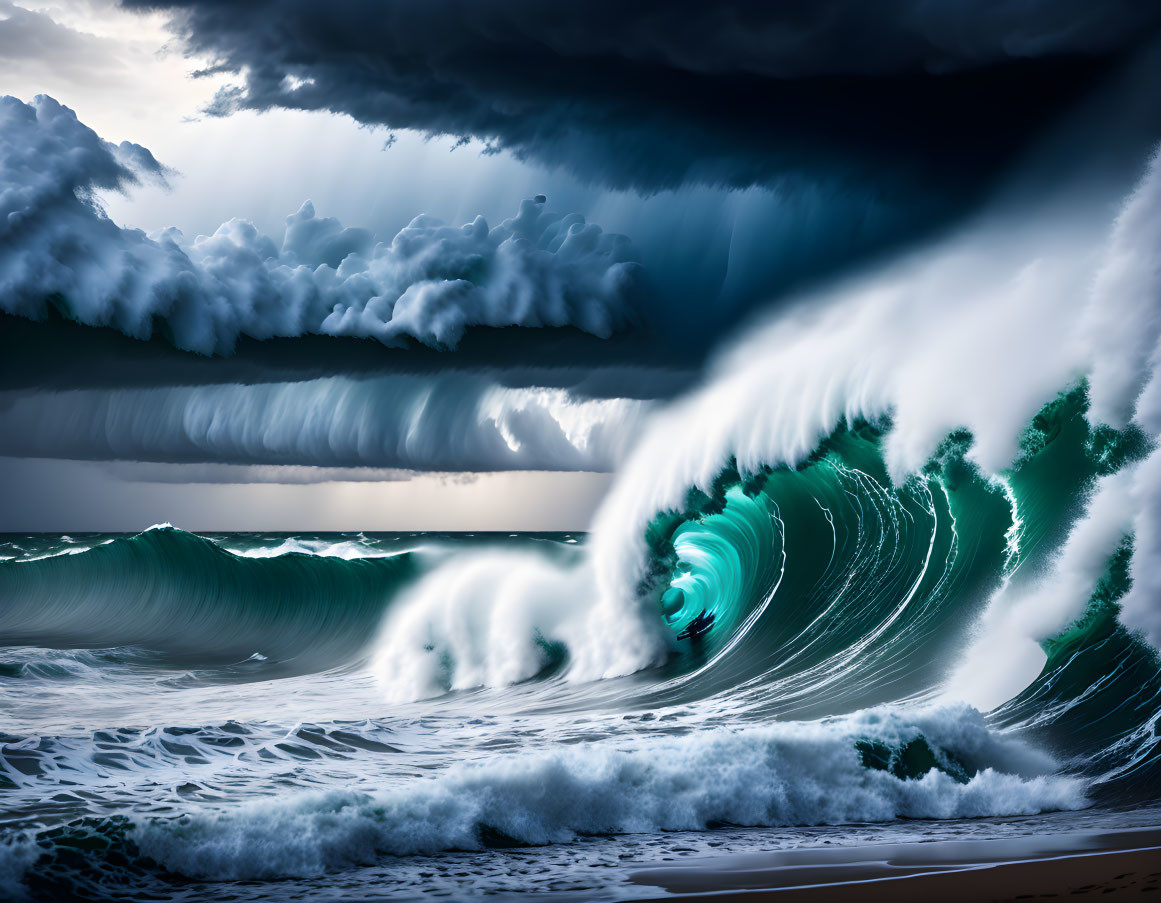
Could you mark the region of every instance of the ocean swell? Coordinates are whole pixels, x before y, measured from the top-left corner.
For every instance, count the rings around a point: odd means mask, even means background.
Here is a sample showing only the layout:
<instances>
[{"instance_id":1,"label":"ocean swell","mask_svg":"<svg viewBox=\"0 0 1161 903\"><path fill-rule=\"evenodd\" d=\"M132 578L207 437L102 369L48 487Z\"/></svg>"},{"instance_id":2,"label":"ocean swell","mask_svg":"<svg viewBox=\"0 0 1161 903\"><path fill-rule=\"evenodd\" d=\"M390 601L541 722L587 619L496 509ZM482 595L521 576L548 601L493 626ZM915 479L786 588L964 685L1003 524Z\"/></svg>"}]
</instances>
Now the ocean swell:
<instances>
[{"instance_id":1,"label":"ocean swell","mask_svg":"<svg viewBox=\"0 0 1161 903\"><path fill-rule=\"evenodd\" d=\"M139 647L168 660L207 666L241 661L255 656L296 671L331 666L354 657L366 643L394 591L415 569L411 554L351 560L295 553L260 560L232 554L207 539L166 526L89 548L78 554L60 554L38 560L0 562L0 632L6 645L75 648Z\"/></svg>"}]
</instances>

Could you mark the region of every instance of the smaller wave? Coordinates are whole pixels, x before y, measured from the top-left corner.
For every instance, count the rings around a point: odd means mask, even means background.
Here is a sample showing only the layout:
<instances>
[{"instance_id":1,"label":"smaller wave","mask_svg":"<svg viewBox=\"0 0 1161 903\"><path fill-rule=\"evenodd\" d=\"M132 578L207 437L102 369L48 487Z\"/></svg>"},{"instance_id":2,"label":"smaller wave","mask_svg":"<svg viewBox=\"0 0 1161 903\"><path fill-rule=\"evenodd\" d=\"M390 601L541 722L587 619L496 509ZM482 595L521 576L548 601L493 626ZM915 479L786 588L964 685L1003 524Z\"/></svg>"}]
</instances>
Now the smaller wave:
<instances>
[{"instance_id":1,"label":"smaller wave","mask_svg":"<svg viewBox=\"0 0 1161 903\"><path fill-rule=\"evenodd\" d=\"M303 672L348 662L362 650L398 588L410 579L417 563L407 553L376 559L343 560L333 556L290 554L259 560L233 554L207 539L160 524L134 537L119 538L74 554L0 564L0 632L5 646L29 646L59 649L137 647L189 668L233 665L260 653L283 670Z\"/></svg>"},{"instance_id":2,"label":"smaller wave","mask_svg":"<svg viewBox=\"0 0 1161 903\"><path fill-rule=\"evenodd\" d=\"M717 825L764 826L879 822L899 818L944 818L1028 814L1086 806L1085 789L1081 780L1057 775L1054 761L1009 737L992 732L977 711L966 706L924 710L876 709L829 721L786 723L742 730L710 729L683 737L642 739L625 746L598 743L457 766L435 778L377 794L342 791L275 799L233 810L145 822L131 833L141 853L173 872L214 881L314 876L336 869L369 864L384 854L409 855L501 845L537 845L570 841L578 836L703 829Z\"/></svg>"},{"instance_id":3,"label":"smaller wave","mask_svg":"<svg viewBox=\"0 0 1161 903\"><path fill-rule=\"evenodd\" d=\"M233 555L249 558L275 558L290 554L298 554L354 560L366 558L389 558L402 553L395 551L385 551L358 540L349 540L303 539L295 537L288 537L276 545L243 547L225 542L219 544Z\"/></svg>"},{"instance_id":4,"label":"smaller wave","mask_svg":"<svg viewBox=\"0 0 1161 903\"><path fill-rule=\"evenodd\" d=\"M512 685L541 675L603 641L600 634L587 628L587 604L591 596L591 579L585 567L563 563L533 552L490 549L455 557L425 575L398 600L385 617L371 663L388 699L399 702L429 698L453 690Z\"/></svg>"},{"instance_id":5,"label":"smaller wave","mask_svg":"<svg viewBox=\"0 0 1161 903\"><path fill-rule=\"evenodd\" d=\"M24 563L28 563L60 557L78 555L85 553L100 545L106 545L114 541L110 539L106 539L90 545L69 545L48 550L38 555L11 556L5 559ZM75 543L75 540L67 540L71 543ZM62 543L66 540L62 538Z\"/></svg>"},{"instance_id":6,"label":"smaller wave","mask_svg":"<svg viewBox=\"0 0 1161 903\"><path fill-rule=\"evenodd\" d=\"M150 657L138 650L128 649L58 649L35 647L17 647L0 649L0 679L32 679L44 682L60 680L71 681L80 679L95 680L104 677L115 678L118 665L149 662Z\"/></svg>"}]
</instances>

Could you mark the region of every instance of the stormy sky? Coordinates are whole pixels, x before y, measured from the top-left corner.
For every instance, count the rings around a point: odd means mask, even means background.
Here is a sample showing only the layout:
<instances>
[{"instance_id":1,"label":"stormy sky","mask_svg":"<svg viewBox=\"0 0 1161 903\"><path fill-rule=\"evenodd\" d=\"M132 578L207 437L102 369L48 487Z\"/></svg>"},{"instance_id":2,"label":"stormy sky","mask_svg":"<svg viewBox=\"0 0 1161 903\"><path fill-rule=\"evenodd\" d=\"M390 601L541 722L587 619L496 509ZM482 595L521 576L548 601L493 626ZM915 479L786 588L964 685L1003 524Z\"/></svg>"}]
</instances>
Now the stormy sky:
<instances>
[{"instance_id":1,"label":"stormy sky","mask_svg":"<svg viewBox=\"0 0 1161 903\"><path fill-rule=\"evenodd\" d=\"M181 2L0 0L0 495L0 530L137 530L162 519L190 529L583 529L614 471L652 415L693 384L749 323L957 228L1001 197L1020 197L1012 175L1084 109L1100 111L1100 142L1058 142L1084 151L1047 157L1037 169L1045 185L1085 167L1086 184L1130 180L1157 134L1155 110L1141 108L1157 66L1161 5L1073 0L737 2L548 4L519 0Z\"/></svg>"}]
</instances>

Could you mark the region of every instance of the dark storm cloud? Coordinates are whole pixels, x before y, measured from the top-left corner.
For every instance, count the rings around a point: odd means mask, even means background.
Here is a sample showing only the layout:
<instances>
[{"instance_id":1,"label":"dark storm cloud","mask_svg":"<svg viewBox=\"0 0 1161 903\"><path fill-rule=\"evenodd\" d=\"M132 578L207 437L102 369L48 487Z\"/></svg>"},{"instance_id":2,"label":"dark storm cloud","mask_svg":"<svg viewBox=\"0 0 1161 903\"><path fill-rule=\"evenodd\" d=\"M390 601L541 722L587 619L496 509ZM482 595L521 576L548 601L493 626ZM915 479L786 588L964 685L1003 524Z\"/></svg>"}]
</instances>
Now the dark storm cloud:
<instances>
[{"instance_id":1,"label":"dark storm cloud","mask_svg":"<svg viewBox=\"0 0 1161 903\"><path fill-rule=\"evenodd\" d=\"M481 217L459 228L420 215L389 241L378 243L368 230L345 228L336 219L318 216L309 200L289 218L280 246L245 220L231 219L213 234L188 241L174 228L151 235L117 226L93 202L94 191L119 189L143 176L164 179L164 171L146 148L126 142L116 145L103 140L54 99L41 95L30 105L10 97L0 99L0 311L40 320L52 304L87 326L109 326L141 340L160 330L179 348L205 353L229 353L242 335L256 339L309 334L361 337L400 347L416 342L437 348L455 347L470 327L571 327L603 338L631 323L639 270L627 237L604 232L579 216L549 213L542 196L522 202L516 215L492 227Z\"/></svg>"},{"instance_id":2,"label":"dark storm cloud","mask_svg":"<svg viewBox=\"0 0 1161 903\"><path fill-rule=\"evenodd\" d=\"M365 122L441 134L468 135L604 183L650 191L693 181L734 185L769 182L787 174L824 172L902 180L953 172L960 186L993 167L1043 119L1093 82L1109 62L1155 32L1161 22L1161 5L1127 0L945 0L784 0L778 3L595 0L584 4L545 3L540 0L412 0L374 5L356 0L262 0L245 4L220 0L124 0L125 6L175 10L175 25L191 52L241 79L217 94L210 112L279 107L335 111Z\"/></svg>"},{"instance_id":3,"label":"dark storm cloud","mask_svg":"<svg viewBox=\"0 0 1161 903\"><path fill-rule=\"evenodd\" d=\"M242 337L229 357L211 357L176 349L160 334L147 341L134 340L111 328L91 328L63 318L53 308L42 322L0 313L0 391L25 389L128 388L156 385L289 382L343 375L365 378L391 374L421 376L452 372L475 374L480 380L509 388L534 387L566 389L578 397L669 398L687 389L697 377L699 359L679 358L659 343L644 344L640 333L625 332L603 340L575 329L532 330L476 328L468 332L453 354L422 346L392 349L374 341L350 337L308 336L259 340Z\"/></svg>"}]
</instances>

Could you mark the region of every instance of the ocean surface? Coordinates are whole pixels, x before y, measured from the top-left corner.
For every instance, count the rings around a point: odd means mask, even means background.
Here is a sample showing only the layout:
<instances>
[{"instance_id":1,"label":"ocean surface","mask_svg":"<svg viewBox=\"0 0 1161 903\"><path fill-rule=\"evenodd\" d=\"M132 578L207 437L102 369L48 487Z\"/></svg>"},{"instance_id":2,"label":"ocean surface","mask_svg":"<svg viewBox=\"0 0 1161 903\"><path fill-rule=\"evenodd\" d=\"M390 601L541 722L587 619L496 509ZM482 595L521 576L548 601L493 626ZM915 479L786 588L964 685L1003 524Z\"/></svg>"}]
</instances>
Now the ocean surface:
<instances>
[{"instance_id":1,"label":"ocean surface","mask_svg":"<svg viewBox=\"0 0 1161 903\"><path fill-rule=\"evenodd\" d=\"M617 571L622 549L600 534L202 534L160 525L138 534L0 536L0 898L234 900L495 895L528 899L595 900L651 897L659 890L629 880L634 869L707 854L923 838L987 838L1157 824L1161 782L1161 673L1155 651L1118 622L1118 601L1129 585L1130 538L1108 560L1081 617L1039 647L1032 671L1011 696L973 708L948 689L966 661L979 663L981 682L1007 652L978 652L981 618L998 595L1040 578L1060 553L1096 479L1131 465L1150 450L1140 432L1090 426L1083 386L1048 405L1024 433L1019 461L1001 476L985 476L964 457L971 437L951 434L921 474L895 486L884 467L881 430L866 424L840 428L798 467L722 471L710 492L690 489L686 509L655 516L629 550L635 570ZM632 607L610 605L608 583L629 573Z\"/></svg>"}]
</instances>

